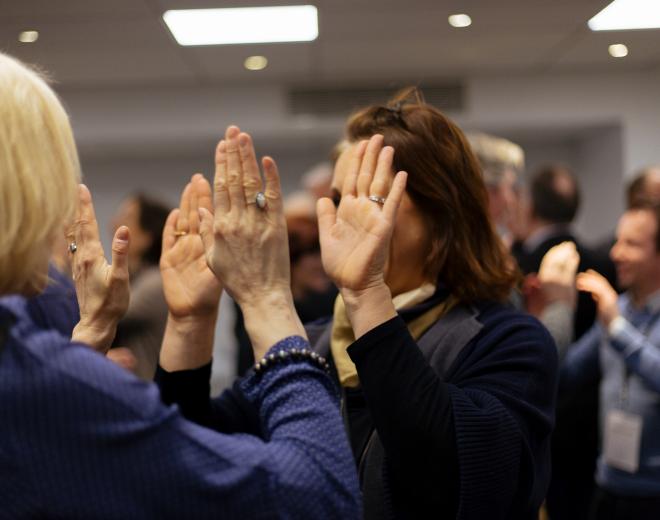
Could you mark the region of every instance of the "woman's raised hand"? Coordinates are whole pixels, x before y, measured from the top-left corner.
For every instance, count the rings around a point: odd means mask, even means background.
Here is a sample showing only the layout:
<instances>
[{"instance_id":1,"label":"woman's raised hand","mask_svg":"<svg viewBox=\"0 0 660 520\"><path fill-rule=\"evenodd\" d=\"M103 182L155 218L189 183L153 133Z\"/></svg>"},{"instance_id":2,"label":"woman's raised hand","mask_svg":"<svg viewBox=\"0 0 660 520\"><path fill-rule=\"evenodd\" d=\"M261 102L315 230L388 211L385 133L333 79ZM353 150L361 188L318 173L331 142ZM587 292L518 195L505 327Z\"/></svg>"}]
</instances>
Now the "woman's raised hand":
<instances>
[{"instance_id":1,"label":"woman's raised hand","mask_svg":"<svg viewBox=\"0 0 660 520\"><path fill-rule=\"evenodd\" d=\"M95 349L104 353L109 349L114 338L117 324L128 308L129 300L129 282L128 265L129 229L124 226L119 227L115 233L112 243L112 264L107 263L100 240L91 194L85 185L80 185L78 191L79 199L76 217L72 227L67 234L70 245L71 266L80 310L80 321L73 330L72 339L89 345Z\"/></svg>"},{"instance_id":2,"label":"woman's raised hand","mask_svg":"<svg viewBox=\"0 0 660 520\"><path fill-rule=\"evenodd\" d=\"M323 265L328 275L342 291L361 292L384 285L384 274L397 211L401 202L405 189L407 174L401 171L392 179L393 147L383 147L383 136L375 135L368 142L362 141L353 147L352 155L346 164L340 202L337 209L329 198L319 199L317 209Z\"/></svg>"},{"instance_id":3,"label":"woman's raised hand","mask_svg":"<svg viewBox=\"0 0 660 520\"><path fill-rule=\"evenodd\" d=\"M209 318L215 321L222 289L221 284L207 265L204 248L199 231L200 227L199 208L212 211L212 199L210 185L201 174L195 174L182 192L180 206L171 212L166 222L163 233L163 244L160 265L164 293L171 317L175 319L204 319Z\"/></svg>"},{"instance_id":4,"label":"woman's raised hand","mask_svg":"<svg viewBox=\"0 0 660 520\"><path fill-rule=\"evenodd\" d=\"M208 264L228 292L240 306L244 314L246 327L255 350L255 358L259 359L272 344L289 335L305 334L295 313L290 286L290 265L287 236L278 171L275 163L269 156L262 159L265 185L262 181L251 137L234 125L226 130L225 139L218 144L215 157L216 169L214 184L214 213L200 208L202 236ZM257 204L258 193L261 202L266 204Z\"/></svg>"},{"instance_id":5,"label":"woman's raised hand","mask_svg":"<svg viewBox=\"0 0 660 520\"><path fill-rule=\"evenodd\" d=\"M201 174L195 174L183 190L179 207L171 212L166 222L163 233L163 244L160 265L164 293L169 311L167 324L160 353L160 366L166 370L173 371L197 368L211 362L215 328L222 285L207 265L204 246L200 234L200 221L199 212L205 210L210 211L212 205L210 185Z\"/></svg>"}]
</instances>

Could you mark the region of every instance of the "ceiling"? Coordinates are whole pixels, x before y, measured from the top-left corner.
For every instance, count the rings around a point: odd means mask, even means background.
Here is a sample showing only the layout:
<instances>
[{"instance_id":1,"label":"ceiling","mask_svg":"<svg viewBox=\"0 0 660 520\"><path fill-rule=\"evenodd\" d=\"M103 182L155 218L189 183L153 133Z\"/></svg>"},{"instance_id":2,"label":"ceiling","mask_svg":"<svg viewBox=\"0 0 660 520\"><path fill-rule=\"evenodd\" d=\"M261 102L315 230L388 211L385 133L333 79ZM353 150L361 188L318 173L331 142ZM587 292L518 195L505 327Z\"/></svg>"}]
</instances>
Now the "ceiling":
<instances>
[{"instance_id":1,"label":"ceiling","mask_svg":"<svg viewBox=\"0 0 660 520\"><path fill-rule=\"evenodd\" d=\"M265 83L292 86L331 86L377 84L401 82L430 83L468 76L525 72L643 70L660 68L660 31L631 31L592 33L585 22L608 4L609 0L377 0L308 0L319 8L319 38L312 43L183 47L178 46L161 20L162 13L171 8L222 7L288 4L283 0L226 1L197 0L0 0L0 49L48 70L61 88L71 89L95 87L257 85ZM243 69L244 58L258 53L267 56L270 65L263 71L253 72ZM447 25L448 14L467 12L474 22L469 28L457 29ZM624 43L631 49L628 58L615 60L608 55L607 48L610 43ZM40 34L37 43L23 44L16 41L19 31L36 28Z\"/></svg>"}]
</instances>

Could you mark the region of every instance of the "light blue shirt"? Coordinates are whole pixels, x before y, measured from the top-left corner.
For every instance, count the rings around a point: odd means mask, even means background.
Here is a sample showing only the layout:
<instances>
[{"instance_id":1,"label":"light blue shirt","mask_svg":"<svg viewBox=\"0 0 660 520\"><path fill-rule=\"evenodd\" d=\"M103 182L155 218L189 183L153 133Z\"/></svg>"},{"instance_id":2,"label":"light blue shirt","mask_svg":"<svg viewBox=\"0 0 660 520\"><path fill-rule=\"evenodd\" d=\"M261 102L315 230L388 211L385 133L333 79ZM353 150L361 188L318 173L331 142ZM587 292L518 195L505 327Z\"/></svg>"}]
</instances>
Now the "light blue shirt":
<instances>
[{"instance_id":1,"label":"light blue shirt","mask_svg":"<svg viewBox=\"0 0 660 520\"><path fill-rule=\"evenodd\" d=\"M616 409L641 416L643 423L640 448L640 464L637 472L629 473L609 466L600 453L595 480L601 487L616 494L630 496L658 496L660 492L660 291L653 294L641 309L633 305L628 294L621 295L618 302L621 318L614 321L607 331L597 322L580 340L570 347L561 369L561 387L564 392L576 392L585 385L595 384L600 376L600 419L601 439L606 417L609 411Z\"/></svg>"}]
</instances>

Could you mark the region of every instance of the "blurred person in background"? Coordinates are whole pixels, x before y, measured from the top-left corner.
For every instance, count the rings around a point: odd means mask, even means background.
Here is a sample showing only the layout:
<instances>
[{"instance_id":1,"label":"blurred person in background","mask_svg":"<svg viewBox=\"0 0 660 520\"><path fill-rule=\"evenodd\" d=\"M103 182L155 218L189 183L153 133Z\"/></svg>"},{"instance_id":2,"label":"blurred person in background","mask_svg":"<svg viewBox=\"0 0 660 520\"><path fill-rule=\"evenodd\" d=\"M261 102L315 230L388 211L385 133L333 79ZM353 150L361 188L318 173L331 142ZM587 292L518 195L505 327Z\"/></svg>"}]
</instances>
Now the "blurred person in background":
<instances>
[{"instance_id":1,"label":"blurred person in background","mask_svg":"<svg viewBox=\"0 0 660 520\"><path fill-rule=\"evenodd\" d=\"M468 133L467 136L473 151L477 156L488 192L490 216L495 224L498 234L509 249L524 231L525 222L520 217L522 204L520 188L524 171L524 153L521 147L515 143L503 138L483 133Z\"/></svg>"},{"instance_id":2,"label":"blurred person in background","mask_svg":"<svg viewBox=\"0 0 660 520\"><path fill-rule=\"evenodd\" d=\"M119 324L113 346L125 349L135 357L135 373L140 377L151 380L155 373L167 316L167 307L164 296L159 266L162 244L162 231L170 209L166 205L143 194L138 193L125 199L112 220L111 225L113 232L123 225L129 227L132 233L132 245L129 254L129 269L131 277L131 296L128 310Z\"/></svg>"},{"instance_id":3,"label":"blurred person in background","mask_svg":"<svg viewBox=\"0 0 660 520\"><path fill-rule=\"evenodd\" d=\"M279 178L273 162L266 162L268 209L250 217L237 218L237 211L216 226L233 226L229 242L207 233L212 267L228 281L226 287L243 307L247 323L262 326L253 336L256 359L278 355L280 361L241 381L244 399L258 412L260 430L251 435L237 430L238 435L220 434L187 421L175 406L166 406L161 400L166 392L116 366L101 355L110 347L117 323L129 305L128 269L129 229L120 225L112 239L112 265L105 260L89 189L80 184L80 166L68 117L56 96L39 75L0 52L0 190L3 231L0 238L0 516L7 518L256 518L360 519L361 508L356 476L338 408L336 391L321 361L302 351L308 344L290 301L286 241L280 203ZM199 228L199 207L212 211L210 185L199 175L184 190L181 207L170 215L163 248L163 278L169 311L167 331L163 343L163 365L171 369L193 366L212 349L217 307L224 286L207 265ZM70 338L36 325L26 310L26 299L46 287L49 261L58 238L66 228L81 317ZM215 217L227 217L228 209L216 204Z\"/></svg>"},{"instance_id":4,"label":"blurred person in background","mask_svg":"<svg viewBox=\"0 0 660 520\"><path fill-rule=\"evenodd\" d=\"M552 453L552 478L548 492L547 507L552 518L565 519L575 519L584 518L588 512L594 485L593 477L598 447L598 386L594 385L589 388L585 387L579 395L559 395ZM512 246L512 252L526 278L525 285L526 291L535 283L543 258L553 247L565 242L575 243L579 258L578 270L597 269L603 272L602 264L594 259L592 251L578 241L571 227L579 209L581 197L577 180L569 169L560 165L549 165L538 170L530 179L526 233ZM569 335L556 342L560 347L560 356L564 353L567 346L580 337L593 325L596 314L596 307L590 295L584 292L578 294Z\"/></svg>"},{"instance_id":5,"label":"blurred person in background","mask_svg":"<svg viewBox=\"0 0 660 520\"><path fill-rule=\"evenodd\" d=\"M332 157L333 163L327 162L319 163L304 174L301 180L301 185L305 192L309 193L315 201L323 197L327 197L331 195L331 185L334 159Z\"/></svg>"},{"instance_id":6,"label":"blurred person in background","mask_svg":"<svg viewBox=\"0 0 660 520\"><path fill-rule=\"evenodd\" d=\"M619 282L626 292L619 296L607 279L595 271L582 272L577 279L578 289L590 292L598 307L598 322L568 351L561 369L561 391L567 395L578 395L582 388L600 384L600 430L602 439L596 474L598 487L593 500L590 518L594 520L648 520L660 518L660 386L660 206L635 200L619 221L616 242L611 251Z\"/></svg>"},{"instance_id":7,"label":"blurred person in background","mask_svg":"<svg viewBox=\"0 0 660 520\"><path fill-rule=\"evenodd\" d=\"M655 204L660 203L660 166L652 166L640 169L628 184L625 191L625 207L629 208L639 204ZM601 258L608 255L616 240L613 235L601 241L595 248L597 255ZM609 281L616 280L616 271L612 274L605 272L604 274ZM618 284L615 284L616 289L620 292Z\"/></svg>"}]
</instances>

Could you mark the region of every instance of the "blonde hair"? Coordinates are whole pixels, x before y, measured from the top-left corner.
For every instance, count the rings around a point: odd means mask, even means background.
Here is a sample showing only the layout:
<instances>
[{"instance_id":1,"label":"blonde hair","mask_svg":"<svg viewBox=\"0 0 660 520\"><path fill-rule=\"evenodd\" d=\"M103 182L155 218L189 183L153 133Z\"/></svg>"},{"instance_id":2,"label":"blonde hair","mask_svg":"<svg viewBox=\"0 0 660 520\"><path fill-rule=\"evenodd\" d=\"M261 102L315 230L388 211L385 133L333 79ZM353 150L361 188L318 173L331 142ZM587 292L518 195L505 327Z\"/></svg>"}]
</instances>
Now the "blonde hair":
<instances>
[{"instance_id":1,"label":"blonde hair","mask_svg":"<svg viewBox=\"0 0 660 520\"><path fill-rule=\"evenodd\" d=\"M15 59L0 52L0 217L2 229L0 233L0 294L27 292L43 287L46 275L43 268L44 259L49 257L52 240L74 214L77 198L77 185L80 181L79 161L68 117L56 95L40 75Z\"/></svg>"},{"instance_id":2,"label":"blonde hair","mask_svg":"<svg viewBox=\"0 0 660 520\"><path fill-rule=\"evenodd\" d=\"M518 145L506 139L483 133L468 133L467 136L473 151L476 155L479 161L481 167L484 180L487 185L496 185L500 183L506 171L511 170L518 176L522 175L524 170L524 153L522 148Z\"/></svg>"}]
</instances>

